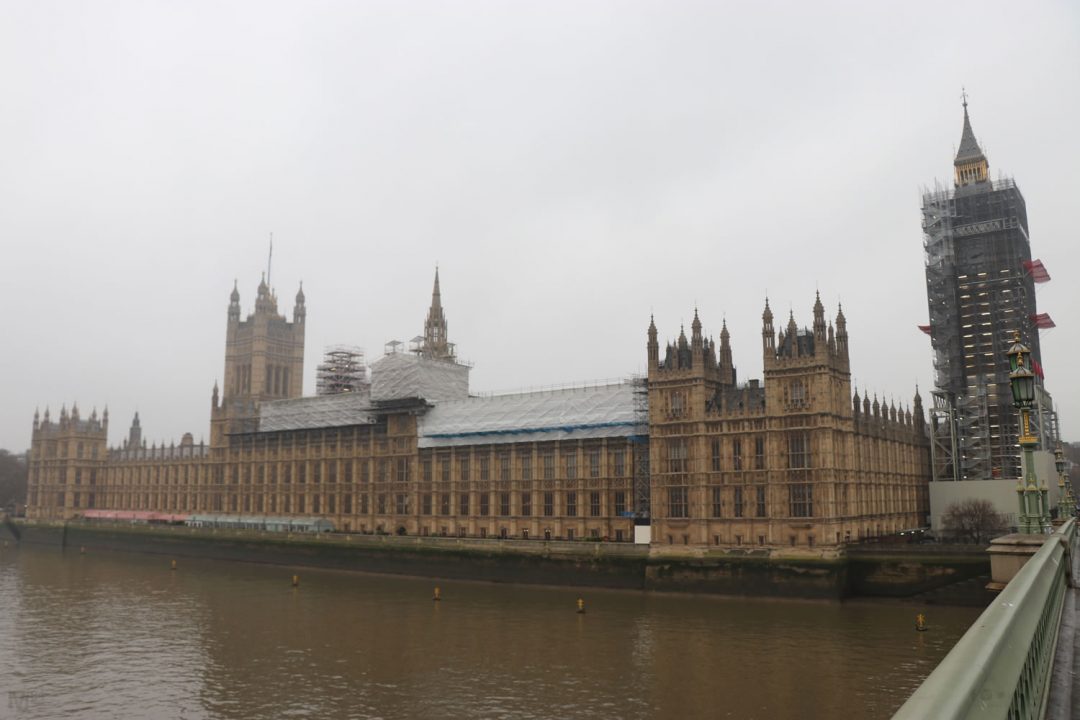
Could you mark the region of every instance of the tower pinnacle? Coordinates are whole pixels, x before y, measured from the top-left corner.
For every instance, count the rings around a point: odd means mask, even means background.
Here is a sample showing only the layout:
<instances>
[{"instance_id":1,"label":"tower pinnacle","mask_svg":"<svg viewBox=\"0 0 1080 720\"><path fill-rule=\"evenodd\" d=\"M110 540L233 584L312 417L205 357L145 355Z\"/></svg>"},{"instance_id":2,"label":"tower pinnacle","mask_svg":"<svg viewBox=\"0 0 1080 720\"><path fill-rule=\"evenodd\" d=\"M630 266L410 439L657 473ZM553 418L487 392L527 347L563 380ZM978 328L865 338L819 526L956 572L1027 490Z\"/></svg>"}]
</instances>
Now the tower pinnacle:
<instances>
[{"instance_id":1,"label":"tower pinnacle","mask_svg":"<svg viewBox=\"0 0 1080 720\"><path fill-rule=\"evenodd\" d=\"M648 340L647 343L647 349L649 368L657 368L659 365L659 348L657 335L658 335L657 329L655 323L654 317L650 314L650 322L647 333Z\"/></svg>"},{"instance_id":2,"label":"tower pinnacle","mask_svg":"<svg viewBox=\"0 0 1080 720\"><path fill-rule=\"evenodd\" d=\"M429 358L452 361L456 358L453 345L448 342L447 329L447 323L441 303L441 294L439 272L438 267L436 267L431 303L425 324L423 344L420 349L420 356Z\"/></svg>"},{"instance_id":3,"label":"tower pinnacle","mask_svg":"<svg viewBox=\"0 0 1080 720\"><path fill-rule=\"evenodd\" d=\"M763 349L766 357L775 354L775 333L773 325L773 314L769 305L768 297L766 295L765 306L762 316L762 327Z\"/></svg>"},{"instance_id":4,"label":"tower pinnacle","mask_svg":"<svg viewBox=\"0 0 1080 720\"><path fill-rule=\"evenodd\" d=\"M988 162L973 133L968 111L966 90L963 94L963 129L959 148L954 162L956 187L962 187L976 183L986 182L988 178Z\"/></svg>"},{"instance_id":5,"label":"tower pinnacle","mask_svg":"<svg viewBox=\"0 0 1080 720\"><path fill-rule=\"evenodd\" d=\"M824 308L820 298L820 292L816 292L815 303L813 307L814 324L813 328L816 342L826 342L826 325L824 313Z\"/></svg>"}]
</instances>

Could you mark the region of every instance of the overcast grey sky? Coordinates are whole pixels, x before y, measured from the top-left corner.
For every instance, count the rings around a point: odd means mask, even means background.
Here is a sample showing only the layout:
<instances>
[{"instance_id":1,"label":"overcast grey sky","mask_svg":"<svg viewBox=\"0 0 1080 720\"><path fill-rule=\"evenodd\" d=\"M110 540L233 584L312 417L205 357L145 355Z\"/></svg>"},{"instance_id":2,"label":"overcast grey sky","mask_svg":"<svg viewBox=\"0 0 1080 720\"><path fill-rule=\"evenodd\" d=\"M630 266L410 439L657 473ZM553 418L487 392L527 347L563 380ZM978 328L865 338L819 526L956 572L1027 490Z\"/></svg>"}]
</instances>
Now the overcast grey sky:
<instances>
[{"instance_id":1,"label":"overcast grey sky","mask_svg":"<svg viewBox=\"0 0 1080 720\"><path fill-rule=\"evenodd\" d=\"M474 365L473 390L498 390L623 376L643 370L650 311L663 338L674 338L697 304L707 333L717 334L726 316L740 378L761 377L760 316L766 291L777 314L809 325L816 287L832 317L841 299L850 328L853 373L859 387L908 402L916 381L926 390L933 379L929 339L915 328L927 320L919 207L923 187L951 179L952 156L961 134L960 90L966 85L973 125L996 174L1014 175L1028 202L1033 255L1042 258L1054 280L1039 288L1038 304L1059 326L1042 334L1044 363L1066 439L1080 439L1076 201L1080 160L1080 6L1073 2L761 2L64 2L0 0L0 306L6 311L0 343L0 448L28 448L34 407L110 407L110 443L119 442L137 408L150 441L208 436L211 387L222 375L226 307L235 277L248 313L274 232L273 284L289 314L301 279L308 303L305 393L314 393L314 369L327 343L361 344L375 360L386 341L420 334L438 262L451 339Z\"/></svg>"}]
</instances>

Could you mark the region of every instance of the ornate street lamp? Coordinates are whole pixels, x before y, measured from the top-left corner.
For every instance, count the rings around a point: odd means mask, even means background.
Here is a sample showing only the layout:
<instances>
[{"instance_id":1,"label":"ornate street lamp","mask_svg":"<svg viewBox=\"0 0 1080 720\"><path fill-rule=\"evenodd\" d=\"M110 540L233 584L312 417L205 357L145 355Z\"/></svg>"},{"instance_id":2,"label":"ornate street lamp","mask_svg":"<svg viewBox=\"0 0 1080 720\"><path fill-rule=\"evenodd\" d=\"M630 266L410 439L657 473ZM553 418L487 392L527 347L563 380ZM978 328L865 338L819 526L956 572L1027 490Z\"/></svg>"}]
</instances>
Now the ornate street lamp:
<instances>
[{"instance_id":1,"label":"ornate street lamp","mask_svg":"<svg viewBox=\"0 0 1080 720\"><path fill-rule=\"evenodd\" d=\"M1014 404L1020 411L1020 432L1019 443L1023 451L1023 477L1017 488L1020 510L1020 532L1028 534L1050 533L1049 510L1046 498L1047 488L1038 486L1034 463L1033 453L1039 442L1031 433L1030 422L1030 411L1035 399L1035 376L1028 367L1030 360L1030 350L1020 342L1020 334L1018 330L1014 335L1014 342L1007 354L1009 358L1011 371L1009 377Z\"/></svg>"},{"instance_id":2,"label":"ornate street lamp","mask_svg":"<svg viewBox=\"0 0 1080 720\"><path fill-rule=\"evenodd\" d=\"M1058 514L1060 521L1070 517L1075 513L1075 499L1073 495L1071 484L1068 480L1066 474L1066 470L1067 464L1064 455L1062 446L1059 442L1055 451L1055 465L1059 478L1059 510Z\"/></svg>"}]
</instances>

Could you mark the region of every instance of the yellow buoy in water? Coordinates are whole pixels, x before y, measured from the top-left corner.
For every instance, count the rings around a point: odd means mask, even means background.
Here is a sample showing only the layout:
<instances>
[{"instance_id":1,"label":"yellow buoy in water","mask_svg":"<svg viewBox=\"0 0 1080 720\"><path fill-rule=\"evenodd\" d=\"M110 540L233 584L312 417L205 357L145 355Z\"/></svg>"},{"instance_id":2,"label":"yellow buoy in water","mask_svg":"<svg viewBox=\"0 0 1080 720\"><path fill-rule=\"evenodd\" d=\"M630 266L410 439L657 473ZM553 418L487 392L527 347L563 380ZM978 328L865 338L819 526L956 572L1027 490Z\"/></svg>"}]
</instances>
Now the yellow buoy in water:
<instances>
[{"instance_id":1,"label":"yellow buoy in water","mask_svg":"<svg viewBox=\"0 0 1080 720\"><path fill-rule=\"evenodd\" d=\"M173 571L177 570L177 563L175 560L171 560L171 562L170 569Z\"/></svg>"},{"instance_id":2,"label":"yellow buoy in water","mask_svg":"<svg viewBox=\"0 0 1080 720\"><path fill-rule=\"evenodd\" d=\"M438 587L434 587L433 601L441 601L441 589Z\"/></svg>"},{"instance_id":3,"label":"yellow buoy in water","mask_svg":"<svg viewBox=\"0 0 1080 720\"><path fill-rule=\"evenodd\" d=\"M576 612L579 614L585 614L585 601L580 596L577 600L577 608Z\"/></svg>"},{"instance_id":4,"label":"yellow buoy in water","mask_svg":"<svg viewBox=\"0 0 1080 720\"><path fill-rule=\"evenodd\" d=\"M926 624L924 615L920 613L916 617L915 629L920 632L928 630Z\"/></svg>"},{"instance_id":5,"label":"yellow buoy in water","mask_svg":"<svg viewBox=\"0 0 1080 720\"><path fill-rule=\"evenodd\" d=\"M292 587L297 588L295 587L299 587L299 576L297 575L293 575L292 578Z\"/></svg>"}]
</instances>

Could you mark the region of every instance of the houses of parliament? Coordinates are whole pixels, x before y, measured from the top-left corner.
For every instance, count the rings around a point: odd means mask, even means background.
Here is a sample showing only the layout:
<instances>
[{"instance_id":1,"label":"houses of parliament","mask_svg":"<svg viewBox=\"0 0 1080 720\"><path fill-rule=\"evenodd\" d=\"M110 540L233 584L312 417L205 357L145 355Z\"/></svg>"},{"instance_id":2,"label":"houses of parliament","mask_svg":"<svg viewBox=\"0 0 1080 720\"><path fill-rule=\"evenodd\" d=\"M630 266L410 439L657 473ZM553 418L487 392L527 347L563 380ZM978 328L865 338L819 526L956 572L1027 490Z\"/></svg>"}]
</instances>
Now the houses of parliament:
<instances>
[{"instance_id":1,"label":"houses of parliament","mask_svg":"<svg viewBox=\"0 0 1080 720\"><path fill-rule=\"evenodd\" d=\"M422 339L407 353L395 347L370 366L370 379L348 392L302 396L306 307L301 287L288 320L265 280L258 285L252 312L243 318L240 291L234 286L228 305L223 385L210 395L210 442L196 444L188 433L176 445L147 447L137 414L122 445L108 447L109 413L82 416L77 407L33 417L27 513L36 520L111 518L174 522L193 517L325 518L337 532L435 536L651 542L657 548L670 546L815 551L926 525L930 455L923 409L917 392L908 410L852 390L846 322L841 309L828 322L819 297L812 306L812 325L800 328L792 312L785 324L776 323L766 300L761 329L763 380L739 381L732 360L731 339L725 322L718 345L707 336L696 310L690 333L662 346L653 321L647 331L648 376L606 385L479 397L469 391L469 366L459 362L449 335L437 270Z\"/></svg>"}]
</instances>

